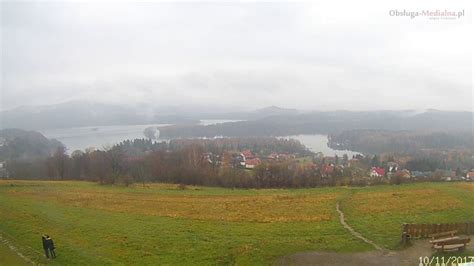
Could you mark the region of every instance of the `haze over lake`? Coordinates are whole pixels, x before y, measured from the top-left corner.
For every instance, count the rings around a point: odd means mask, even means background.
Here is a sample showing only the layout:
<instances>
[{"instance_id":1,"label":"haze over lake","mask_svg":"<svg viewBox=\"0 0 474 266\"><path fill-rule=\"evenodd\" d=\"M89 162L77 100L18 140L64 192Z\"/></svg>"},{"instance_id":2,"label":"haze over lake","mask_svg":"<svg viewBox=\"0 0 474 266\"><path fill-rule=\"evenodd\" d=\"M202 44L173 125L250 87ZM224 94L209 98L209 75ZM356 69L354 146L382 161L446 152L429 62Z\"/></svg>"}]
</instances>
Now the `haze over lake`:
<instances>
[{"instance_id":1,"label":"haze over lake","mask_svg":"<svg viewBox=\"0 0 474 266\"><path fill-rule=\"evenodd\" d=\"M101 149L105 146L117 144L123 140L141 138L145 138L143 132L145 128L152 126L164 126L167 124L152 124L150 125L128 125L106 126L99 126L83 127L69 128L53 129L41 130L40 132L48 138L53 138L62 142L67 148L67 152L71 153L76 150L83 150L90 147Z\"/></svg>"},{"instance_id":2,"label":"haze over lake","mask_svg":"<svg viewBox=\"0 0 474 266\"><path fill-rule=\"evenodd\" d=\"M346 153L350 158L354 155L361 154L355 151L343 150L334 150L328 146L328 136L319 134L303 134L301 135L295 135L282 137L289 139L289 138L298 140L304 145L311 151L316 153L319 152L323 153L326 156L332 156L337 155L341 157Z\"/></svg>"},{"instance_id":3,"label":"haze over lake","mask_svg":"<svg viewBox=\"0 0 474 266\"><path fill-rule=\"evenodd\" d=\"M84 150L91 147L101 149L107 146L111 146L125 140L130 139L145 138L143 131L148 127L154 127L165 126L168 124L150 124L146 125L128 125L106 126L77 127L73 128L49 129L40 131L48 138L53 138L62 142L67 148L69 154L76 150ZM350 157L358 152L334 150L328 146L328 139L327 135L313 134L303 135L284 136L280 138L290 138L298 140L313 152L320 152L328 156L348 154ZM234 122L239 120L201 120L201 125L208 125L229 122ZM159 139L159 141L166 141L169 139Z\"/></svg>"}]
</instances>

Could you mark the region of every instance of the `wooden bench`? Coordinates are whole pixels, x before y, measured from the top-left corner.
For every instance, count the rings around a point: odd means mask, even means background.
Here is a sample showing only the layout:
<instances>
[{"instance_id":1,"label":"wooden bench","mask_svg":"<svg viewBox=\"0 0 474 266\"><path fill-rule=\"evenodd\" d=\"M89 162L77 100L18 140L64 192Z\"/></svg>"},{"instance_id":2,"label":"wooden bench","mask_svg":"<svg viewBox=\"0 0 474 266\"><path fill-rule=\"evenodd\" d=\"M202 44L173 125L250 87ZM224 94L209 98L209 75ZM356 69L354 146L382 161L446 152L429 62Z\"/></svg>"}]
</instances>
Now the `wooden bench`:
<instances>
[{"instance_id":1,"label":"wooden bench","mask_svg":"<svg viewBox=\"0 0 474 266\"><path fill-rule=\"evenodd\" d=\"M461 237L458 236L451 236L453 237L442 238L434 239L429 241L430 243L434 245L435 244L441 243L447 241L458 239Z\"/></svg>"},{"instance_id":2,"label":"wooden bench","mask_svg":"<svg viewBox=\"0 0 474 266\"><path fill-rule=\"evenodd\" d=\"M436 240L435 244L434 242L432 247L438 251L447 251L460 250L460 251L464 250L470 241L471 239L468 237L451 237L449 238Z\"/></svg>"},{"instance_id":3,"label":"wooden bench","mask_svg":"<svg viewBox=\"0 0 474 266\"><path fill-rule=\"evenodd\" d=\"M451 230L453 231L448 231L436 233L430 234L429 233L428 237L434 239L443 238L447 236L451 236L451 237L455 236L458 232L457 230Z\"/></svg>"}]
</instances>

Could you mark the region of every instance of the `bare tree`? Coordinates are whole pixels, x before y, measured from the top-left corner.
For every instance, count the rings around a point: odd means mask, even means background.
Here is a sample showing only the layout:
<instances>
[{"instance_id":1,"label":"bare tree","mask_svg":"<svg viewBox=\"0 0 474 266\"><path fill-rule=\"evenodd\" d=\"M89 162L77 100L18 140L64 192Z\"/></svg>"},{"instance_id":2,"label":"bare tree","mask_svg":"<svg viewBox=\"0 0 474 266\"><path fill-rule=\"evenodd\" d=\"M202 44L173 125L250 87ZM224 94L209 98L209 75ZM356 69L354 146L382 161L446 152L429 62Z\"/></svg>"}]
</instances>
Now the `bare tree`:
<instances>
[{"instance_id":1,"label":"bare tree","mask_svg":"<svg viewBox=\"0 0 474 266\"><path fill-rule=\"evenodd\" d=\"M56 150L53 156L53 160L56 171L60 179L62 180L65 178L68 160L69 158L65 151L66 151L65 147L63 146L59 146Z\"/></svg>"}]
</instances>

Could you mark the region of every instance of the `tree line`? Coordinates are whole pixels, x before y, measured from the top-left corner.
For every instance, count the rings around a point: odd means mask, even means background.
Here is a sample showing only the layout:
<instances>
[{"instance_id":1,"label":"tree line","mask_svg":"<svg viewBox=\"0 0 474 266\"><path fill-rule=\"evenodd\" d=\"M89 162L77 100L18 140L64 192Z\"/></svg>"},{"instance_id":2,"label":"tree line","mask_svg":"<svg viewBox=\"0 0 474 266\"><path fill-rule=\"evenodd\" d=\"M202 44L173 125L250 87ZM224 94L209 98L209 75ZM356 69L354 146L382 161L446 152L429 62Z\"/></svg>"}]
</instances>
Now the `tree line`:
<instances>
[{"instance_id":1,"label":"tree line","mask_svg":"<svg viewBox=\"0 0 474 266\"><path fill-rule=\"evenodd\" d=\"M267 182L268 177L261 178L252 171L235 167L232 161L234 152L249 148L255 153L264 155L273 152L280 152L297 153L304 155L311 153L299 142L294 140L271 138L225 138L221 139L195 139L191 140L179 139L166 142L155 142L148 139L127 140L113 146L99 150L74 151L69 156L63 146L58 147L52 156L30 160L10 160L6 165L10 178L23 179L84 180L98 182L102 184L123 184L128 185L135 182L159 182L195 185L239 187L280 186L286 186L287 183L279 185L274 182ZM216 163L209 162L203 155L210 153L215 155Z\"/></svg>"},{"instance_id":2,"label":"tree line","mask_svg":"<svg viewBox=\"0 0 474 266\"><path fill-rule=\"evenodd\" d=\"M387 177L373 178L367 176L371 167L382 167L389 171L388 162L405 161L398 169L406 168L412 171L434 171L445 169L455 169L458 175L473 167L472 157L462 153L431 153L426 156L364 156L358 155L351 159L346 155L339 157L326 157L311 153L297 140L266 137L254 138L187 139L186 139L178 139L167 142L158 142L147 139L126 140L116 145L99 150L74 151L69 156L63 146L58 147L52 155L32 160L10 160L5 164L10 178L25 179L84 180L97 182L101 184L125 184L155 182L196 185L250 188L293 187L309 187L343 185L366 185L396 181ZM236 154L247 148L262 158L263 163L250 170L235 165ZM274 152L296 155L282 159L265 159L267 155ZM409 182L409 180L399 180L399 182ZM440 177L445 173L439 172Z\"/></svg>"},{"instance_id":3,"label":"tree line","mask_svg":"<svg viewBox=\"0 0 474 266\"><path fill-rule=\"evenodd\" d=\"M102 184L124 184L157 182L193 185L251 188L290 187L308 187L342 185L358 185L366 174L357 167L347 167L343 170L342 165L348 163L348 157L336 158L334 162L327 161L323 158L317 159L297 140L265 137L255 138L190 139L179 139L166 142L155 142L148 139L127 140L111 147L100 150L73 151L69 156L61 145L51 156L32 160L12 160L7 163L7 169L10 178L29 179L78 180L93 181ZM295 155L299 158L313 158L303 162L293 157L281 160L267 160L263 159L263 163L251 170L236 166L234 161L236 153L247 148L262 158L271 153L283 153ZM330 173L325 171L325 167L335 163Z\"/></svg>"}]
</instances>

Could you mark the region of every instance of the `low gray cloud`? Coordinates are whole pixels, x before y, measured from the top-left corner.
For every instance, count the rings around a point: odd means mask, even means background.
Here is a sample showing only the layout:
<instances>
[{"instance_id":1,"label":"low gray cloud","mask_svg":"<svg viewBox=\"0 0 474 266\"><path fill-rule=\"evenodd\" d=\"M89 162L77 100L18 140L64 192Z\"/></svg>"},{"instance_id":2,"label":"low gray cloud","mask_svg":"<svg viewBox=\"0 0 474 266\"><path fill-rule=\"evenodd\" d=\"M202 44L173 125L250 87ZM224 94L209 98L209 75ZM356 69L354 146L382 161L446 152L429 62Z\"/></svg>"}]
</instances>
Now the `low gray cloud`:
<instances>
[{"instance_id":1,"label":"low gray cloud","mask_svg":"<svg viewBox=\"0 0 474 266\"><path fill-rule=\"evenodd\" d=\"M272 3L244 2L205 3L197 2L186 3L150 2L139 3L85 2L6 2L1 3L2 56L1 109L23 105L50 104L66 101L83 99L104 102L136 104L177 105L186 104L243 106L247 109L271 105L309 109L418 109L431 108L461 110L472 110L472 4L468 1L452 3L432 1L411 2L402 1L393 6L387 3L361 2L335 2L322 4L278 2ZM443 9L465 10L465 16L457 19L435 20L424 17L411 18L389 16L389 10L432 10Z\"/></svg>"}]
</instances>

